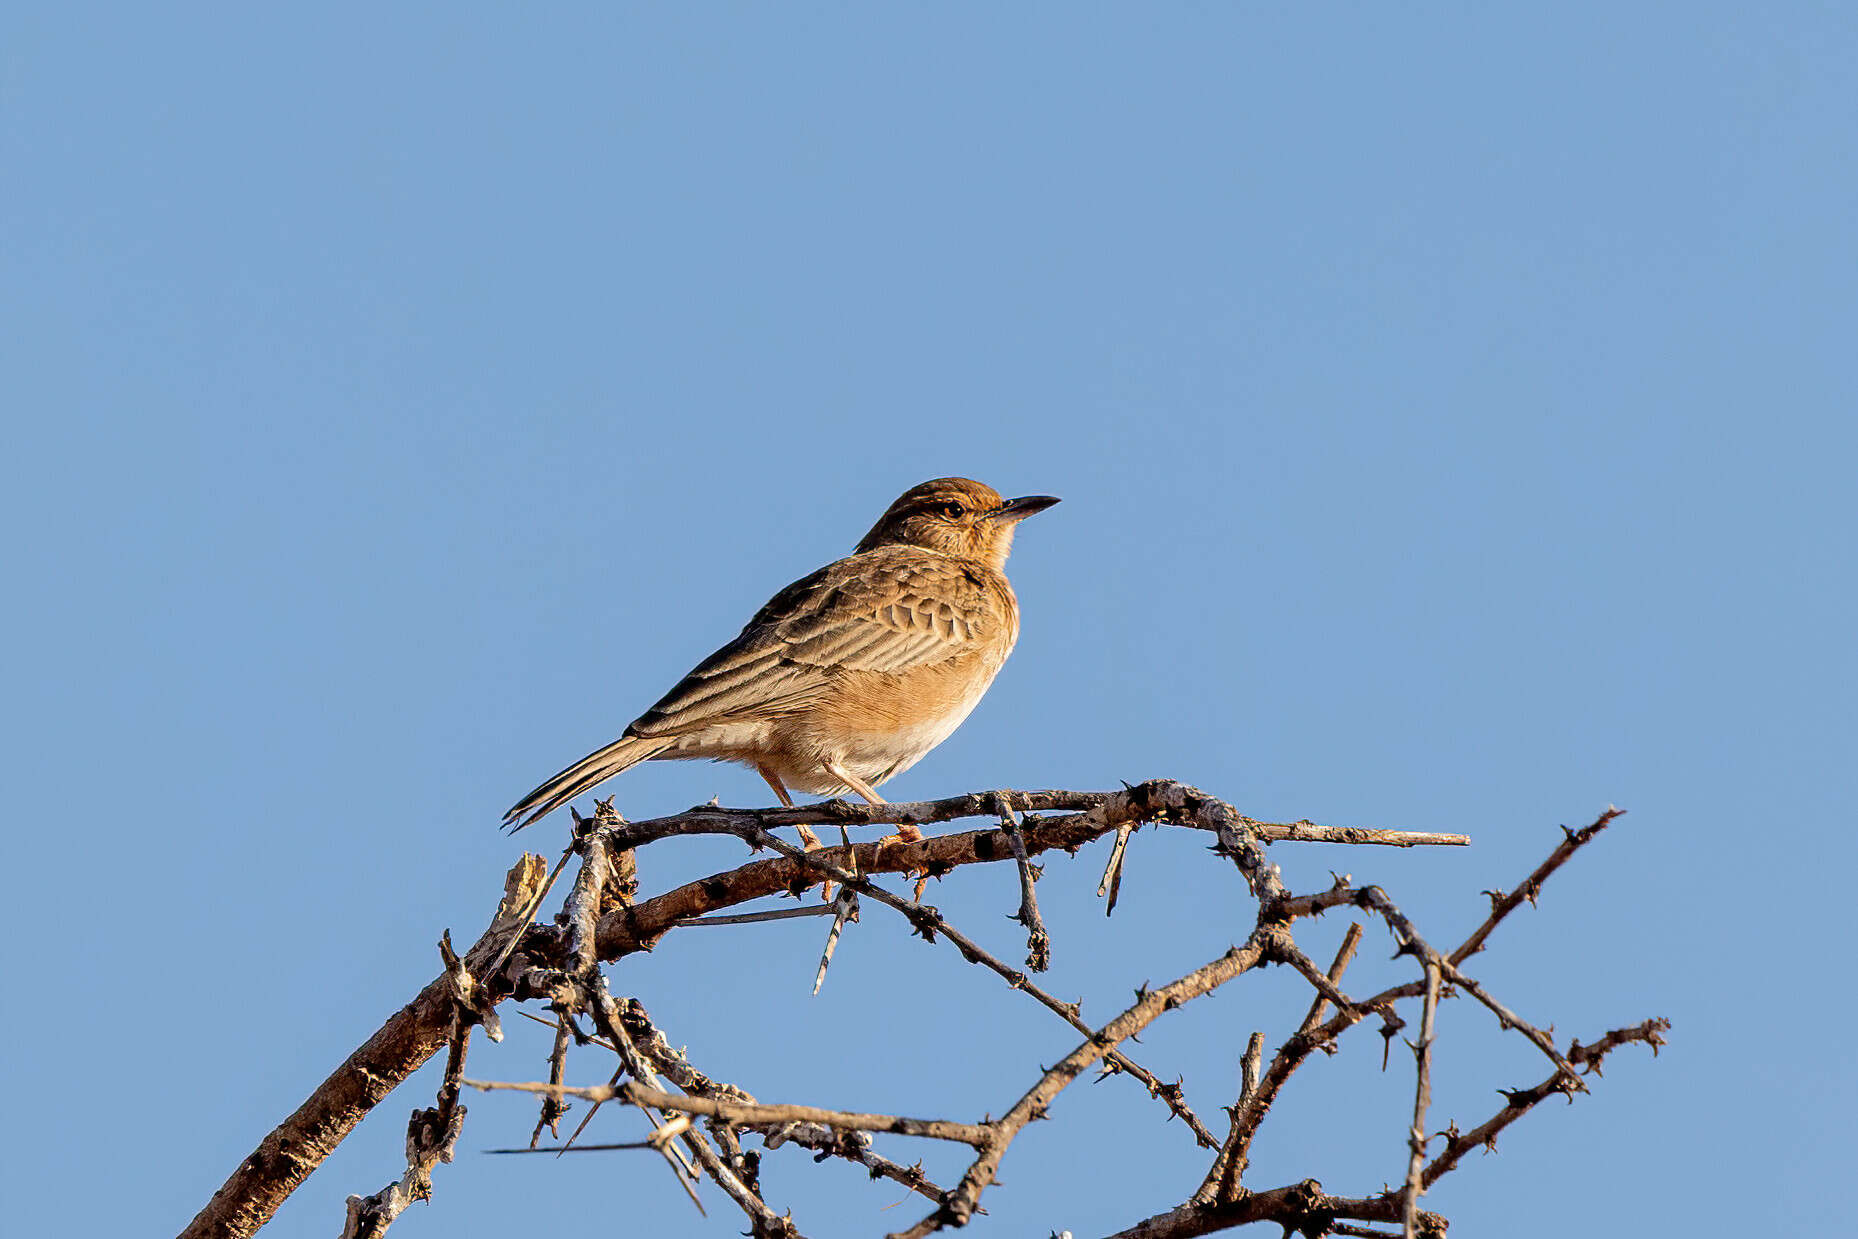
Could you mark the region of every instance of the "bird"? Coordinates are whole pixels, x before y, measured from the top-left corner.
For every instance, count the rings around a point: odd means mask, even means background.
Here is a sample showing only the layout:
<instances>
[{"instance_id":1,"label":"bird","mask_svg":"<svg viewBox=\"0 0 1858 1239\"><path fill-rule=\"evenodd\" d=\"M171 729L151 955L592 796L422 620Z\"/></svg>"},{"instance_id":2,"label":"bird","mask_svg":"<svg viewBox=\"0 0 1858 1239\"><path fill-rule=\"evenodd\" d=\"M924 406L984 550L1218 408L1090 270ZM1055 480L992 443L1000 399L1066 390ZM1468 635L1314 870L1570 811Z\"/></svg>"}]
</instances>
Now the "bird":
<instances>
[{"instance_id":1,"label":"bird","mask_svg":"<svg viewBox=\"0 0 1858 1239\"><path fill-rule=\"evenodd\" d=\"M944 476L912 487L891 504L850 554L785 587L757 612L736 638L703 660L614 740L548 779L507 810L503 824L517 831L641 761L711 759L755 768L785 807L793 807L792 791L832 797L855 794L871 805L884 804L875 787L912 766L950 735L978 704L1018 641L1019 606L1004 569L1019 522L1060 502L1047 494L1005 499L993 488L971 479ZM923 836L906 823L895 836L908 843Z\"/></svg>"}]
</instances>

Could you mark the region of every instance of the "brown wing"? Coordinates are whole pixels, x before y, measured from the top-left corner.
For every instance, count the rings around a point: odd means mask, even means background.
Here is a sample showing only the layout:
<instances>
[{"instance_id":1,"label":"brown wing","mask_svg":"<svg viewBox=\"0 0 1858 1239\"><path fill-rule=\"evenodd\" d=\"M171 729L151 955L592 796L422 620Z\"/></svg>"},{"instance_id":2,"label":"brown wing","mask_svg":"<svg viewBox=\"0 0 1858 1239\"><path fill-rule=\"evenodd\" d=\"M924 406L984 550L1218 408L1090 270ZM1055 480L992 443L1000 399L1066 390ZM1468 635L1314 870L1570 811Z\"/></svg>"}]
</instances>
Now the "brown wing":
<instances>
[{"instance_id":1,"label":"brown wing","mask_svg":"<svg viewBox=\"0 0 1858 1239\"><path fill-rule=\"evenodd\" d=\"M921 552L884 548L843 559L785 588L761 610L736 639L706 659L626 730L629 736L668 737L746 717L763 718L799 710L818 699L835 677L854 670L899 673L961 657L992 637L1006 620L986 570L939 558L926 563Z\"/></svg>"}]
</instances>

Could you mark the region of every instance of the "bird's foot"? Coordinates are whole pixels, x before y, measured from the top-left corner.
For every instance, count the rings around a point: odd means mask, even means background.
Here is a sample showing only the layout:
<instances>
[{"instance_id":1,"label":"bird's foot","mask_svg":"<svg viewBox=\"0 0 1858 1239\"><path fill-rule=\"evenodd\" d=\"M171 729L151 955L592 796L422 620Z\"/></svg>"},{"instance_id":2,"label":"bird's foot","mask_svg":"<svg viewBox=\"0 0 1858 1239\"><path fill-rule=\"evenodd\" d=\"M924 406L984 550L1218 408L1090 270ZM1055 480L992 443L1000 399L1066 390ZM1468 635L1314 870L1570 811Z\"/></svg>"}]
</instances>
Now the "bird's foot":
<instances>
[{"instance_id":1,"label":"bird's foot","mask_svg":"<svg viewBox=\"0 0 1858 1239\"><path fill-rule=\"evenodd\" d=\"M807 852L819 851L824 845L817 834L804 824L796 824L796 830L799 835L803 849ZM834 896L834 883L829 879L822 883L822 899L830 904Z\"/></svg>"},{"instance_id":2,"label":"bird's foot","mask_svg":"<svg viewBox=\"0 0 1858 1239\"><path fill-rule=\"evenodd\" d=\"M918 827L910 823L903 823L898 826L895 832L880 839L878 845L880 851L889 846L919 842L925 837Z\"/></svg>"},{"instance_id":3,"label":"bird's foot","mask_svg":"<svg viewBox=\"0 0 1858 1239\"><path fill-rule=\"evenodd\" d=\"M923 833L914 824L904 823L899 825L895 833L885 836L878 841L877 847L880 857L889 848L916 843L924 839ZM928 867L919 865L907 871L916 878L915 897L919 902L929 873Z\"/></svg>"}]
</instances>

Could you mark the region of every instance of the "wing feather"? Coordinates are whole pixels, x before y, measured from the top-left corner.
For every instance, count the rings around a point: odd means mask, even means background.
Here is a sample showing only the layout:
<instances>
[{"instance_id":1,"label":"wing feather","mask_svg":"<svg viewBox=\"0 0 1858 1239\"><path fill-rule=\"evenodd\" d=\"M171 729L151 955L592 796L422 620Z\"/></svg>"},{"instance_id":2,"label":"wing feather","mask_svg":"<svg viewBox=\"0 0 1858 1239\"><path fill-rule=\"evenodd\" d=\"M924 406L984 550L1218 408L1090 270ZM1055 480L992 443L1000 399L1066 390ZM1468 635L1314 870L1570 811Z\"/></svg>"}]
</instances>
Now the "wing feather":
<instances>
[{"instance_id":1,"label":"wing feather","mask_svg":"<svg viewBox=\"0 0 1858 1239\"><path fill-rule=\"evenodd\" d=\"M626 730L631 735L654 737L675 736L744 717L764 718L807 708L841 675L861 671L899 674L964 656L989 637L994 619L985 579L957 561L924 561L919 552L898 555L896 548L879 548L834 563L780 591L733 640L710 656Z\"/></svg>"}]
</instances>

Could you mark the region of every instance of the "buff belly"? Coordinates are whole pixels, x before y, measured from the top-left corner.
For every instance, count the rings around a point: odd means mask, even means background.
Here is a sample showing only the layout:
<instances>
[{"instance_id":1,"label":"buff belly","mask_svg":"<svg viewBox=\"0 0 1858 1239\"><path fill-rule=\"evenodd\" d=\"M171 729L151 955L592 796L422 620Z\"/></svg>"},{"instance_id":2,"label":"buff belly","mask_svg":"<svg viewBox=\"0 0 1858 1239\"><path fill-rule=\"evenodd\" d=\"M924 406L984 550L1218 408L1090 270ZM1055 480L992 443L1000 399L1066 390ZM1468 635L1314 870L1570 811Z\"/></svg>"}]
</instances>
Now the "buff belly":
<instances>
[{"instance_id":1,"label":"buff belly","mask_svg":"<svg viewBox=\"0 0 1858 1239\"><path fill-rule=\"evenodd\" d=\"M996 675L1001 660L973 668L962 683L933 686L947 690L914 699L922 708L886 709L867 719L857 717L864 712L858 700L828 699L812 708L774 720L716 726L680 738L670 748L654 756L656 760L712 759L768 769L791 791L817 796L845 796L853 790L824 769L829 759L873 787L908 769L950 736L975 708Z\"/></svg>"}]
</instances>

